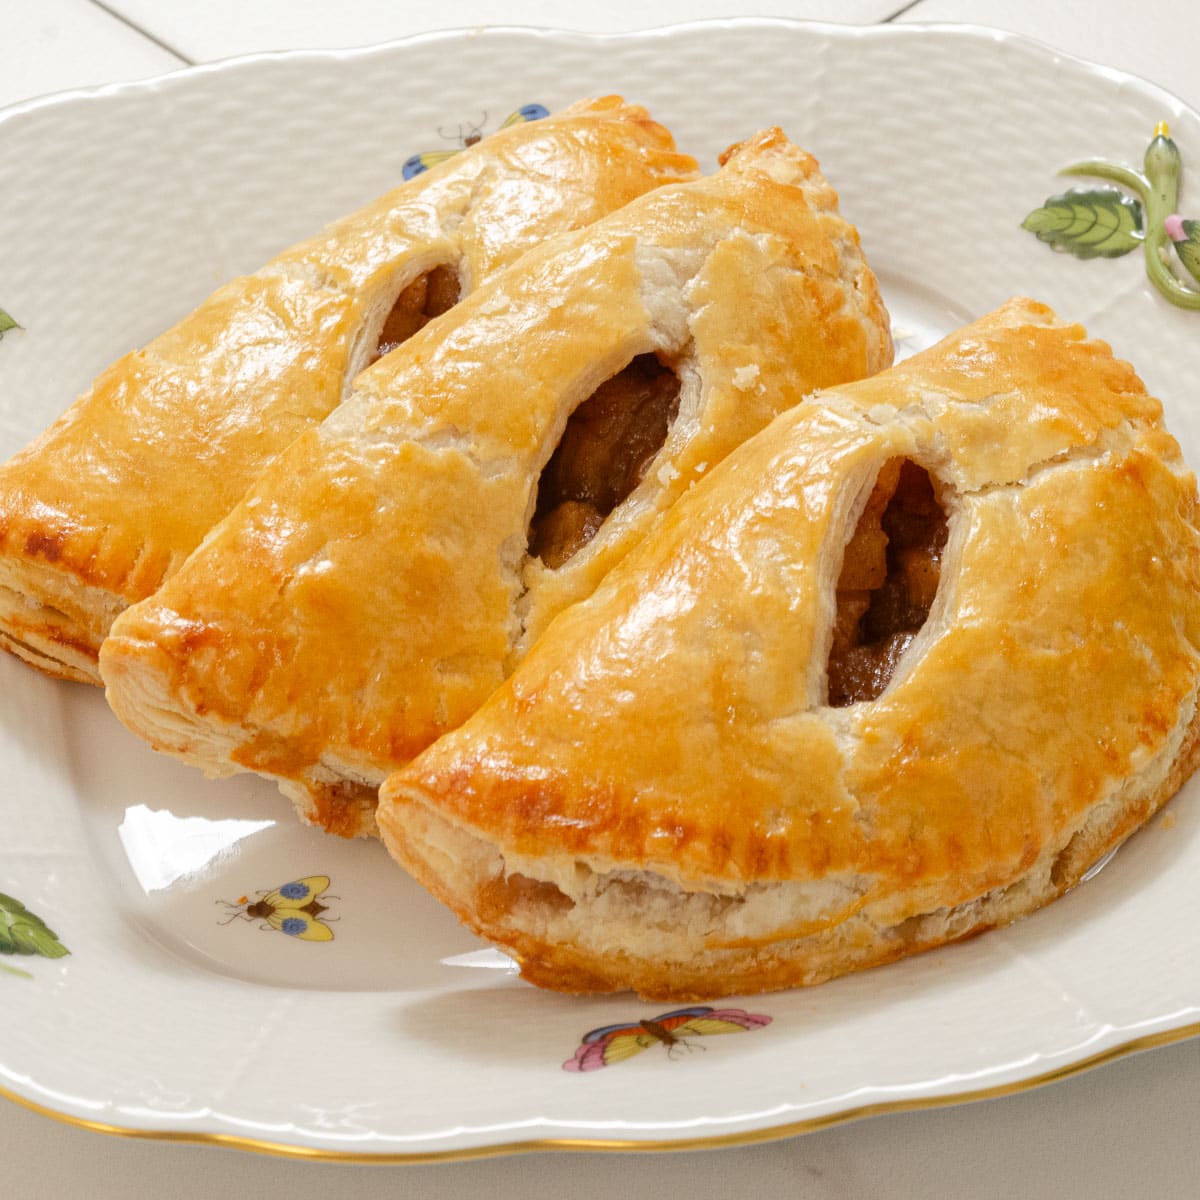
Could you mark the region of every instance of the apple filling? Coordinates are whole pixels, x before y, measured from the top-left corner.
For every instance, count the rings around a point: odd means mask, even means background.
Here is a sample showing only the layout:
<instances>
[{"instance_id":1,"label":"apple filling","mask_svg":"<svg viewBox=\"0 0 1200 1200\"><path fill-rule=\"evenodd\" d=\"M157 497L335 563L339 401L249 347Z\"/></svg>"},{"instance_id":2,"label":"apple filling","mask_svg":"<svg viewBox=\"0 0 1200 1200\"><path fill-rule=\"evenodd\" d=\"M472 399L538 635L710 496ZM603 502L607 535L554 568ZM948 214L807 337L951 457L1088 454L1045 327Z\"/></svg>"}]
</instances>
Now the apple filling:
<instances>
[{"instance_id":1,"label":"apple filling","mask_svg":"<svg viewBox=\"0 0 1200 1200\"><path fill-rule=\"evenodd\" d=\"M927 618L936 594L947 531L946 517L929 474L910 460L892 459L882 469L846 551L836 590L836 619L828 668L829 704L838 707L877 698L888 685L900 659Z\"/></svg>"},{"instance_id":2,"label":"apple filling","mask_svg":"<svg viewBox=\"0 0 1200 1200\"><path fill-rule=\"evenodd\" d=\"M678 407L680 386L678 377L652 354L643 354L603 384L572 413L562 437L539 481L536 507L530 531L530 552L551 569L561 566L590 541L610 513L639 485L665 441Z\"/></svg>"},{"instance_id":3,"label":"apple filling","mask_svg":"<svg viewBox=\"0 0 1200 1200\"><path fill-rule=\"evenodd\" d=\"M460 283L456 272L448 266L438 266L418 277L402 290L385 320L372 362L377 360L396 348L434 318L443 314L455 305L460 297Z\"/></svg>"}]
</instances>

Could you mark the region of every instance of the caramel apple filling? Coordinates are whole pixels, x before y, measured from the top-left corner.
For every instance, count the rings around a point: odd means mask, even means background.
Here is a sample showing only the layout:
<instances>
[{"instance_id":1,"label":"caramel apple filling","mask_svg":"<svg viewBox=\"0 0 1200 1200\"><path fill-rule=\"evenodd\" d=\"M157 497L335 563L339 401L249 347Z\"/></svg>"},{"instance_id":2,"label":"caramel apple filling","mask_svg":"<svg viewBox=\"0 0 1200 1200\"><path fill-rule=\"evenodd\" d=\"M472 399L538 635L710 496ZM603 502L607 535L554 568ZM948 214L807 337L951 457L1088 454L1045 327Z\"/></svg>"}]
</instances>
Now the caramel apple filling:
<instances>
[{"instance_id":1,"label":"caramel apple filling","mask_svg":"<svg viewBox=\"0 0 1200 1200\"><path fill-rule=\"evenodd\" d=\"M651 353L636 357L626 368L605 382L571 414L562 438L542 474L530 534L530 553L552 569L562 565L591 540L607 516L638 486L664 442L678 408L680 384L677 376Z\"/></svg>"},{"instance_id":2,"label":"caramel apple filling","mask_svg":"<svg viewBox=\"0 0 1200 1200\"><path fill-rule=\"evenodd\" d=\"M846 551L836 593L836 619L828 669L830 706L841 706L877 698L887 686L900 659L927 618L938 587L942 552L947 536L946 519L928 473L911 461L896 458L884 464Z\"/></svg>"},{"instance_id":3,"label":"caramel apple filling","mask_svg":"<svg viewBox=\"0 0 1200 1200\"><path fill-rule=\"evenodd\" d=\"M373 360L377 360L399 346L432 319L445 313L456 304L460 296L460 283L456 272L448 266L439 266L420 276L402 290L385 320Z\"/></svg>"}]
</instances>

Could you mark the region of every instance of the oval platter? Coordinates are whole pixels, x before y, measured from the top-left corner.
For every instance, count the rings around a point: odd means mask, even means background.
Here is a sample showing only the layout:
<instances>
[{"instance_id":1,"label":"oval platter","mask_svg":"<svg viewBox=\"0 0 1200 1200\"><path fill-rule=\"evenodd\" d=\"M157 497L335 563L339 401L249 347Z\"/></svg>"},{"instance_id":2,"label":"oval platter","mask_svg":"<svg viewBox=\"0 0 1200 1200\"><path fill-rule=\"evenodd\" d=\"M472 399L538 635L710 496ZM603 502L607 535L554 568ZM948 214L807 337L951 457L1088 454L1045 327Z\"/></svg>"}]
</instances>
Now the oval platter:
<instances>
[{"instance_id":1,"label":"oval platter","mask_svg":"<svg viewBox=\"0 0 1200 1200\"><path fill-rule=\"evenodd\" d=\"M1188 953L1200 904L1200 808L1193 784L1083 886L1031 919L979 939L817 988L672 1010L623 996L569 999L522 984L509 961L465 932L372 844L341 842L298 826L272 784L248 777L213 783L148 750L115 722L97 691L44 679L8 657L0 661L0 920L1 1094L62 1119L110 1132L210 1142L322 1159L427 1160L542 1148L678 1148L774 1138L864 1115L1016 1091L1131 1051L1200 1033L1200 957ZM1139 254L1083 259L1053 251L1021 223L1064 185L1058 169L1085 157L1138 164L1157 123L1165 121L1200 182L1200 116L1158 88L1001 33L959 27L847 27L739 19L606 37L512 28L449 32L358 51L260 56L21 105L0 113L0 454L10 455L59 413L106 363L183 315L217 285L395 184L412 154L458 146L527 103L556 108L584 95L618 92L645 104L709 170L724 146L774 123L820 158L880 277L903 355L1016 294L1034 295L1108 340L1141 371L1193 465L1200 461L1200 426L1189 398L1200 376L1200 314L1173 307L1149 283Z\"/></svg>"}]
</instances>

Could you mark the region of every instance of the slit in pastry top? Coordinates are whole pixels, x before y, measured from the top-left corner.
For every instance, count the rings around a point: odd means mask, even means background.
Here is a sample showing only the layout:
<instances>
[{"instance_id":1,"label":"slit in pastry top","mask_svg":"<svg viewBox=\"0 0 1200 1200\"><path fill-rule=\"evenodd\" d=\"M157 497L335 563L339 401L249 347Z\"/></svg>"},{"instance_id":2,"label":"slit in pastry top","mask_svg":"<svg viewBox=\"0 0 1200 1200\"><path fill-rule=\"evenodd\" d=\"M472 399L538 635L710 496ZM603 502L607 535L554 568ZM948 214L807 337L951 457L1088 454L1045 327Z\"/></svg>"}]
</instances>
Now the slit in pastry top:
<instances>
[{"instance_id":1,"label":"slit in pastry top","mask_svg":"<svg viewBox=\"0 0 1200 1200\"><path fill-rule=\"evenodd\" d=\"M387 773L465 719L508 674L555 616L591 592L687 490L734 447L818 387L868 375L891 360L890 326L873 276L814 159L770 129L734 150L714 176L657 189L587 229L553 239L489 281L359 376L352 395L323 423L296 440L162 589L118 619L100 657L110 702L123 721L156 745L217 773L248 768L278 779L306 818L342 835L373 832L372 791ZM592 528L555 538L556 513L567 503L594 505Z\"/></svg>"},{"instance_id":2,"label":"slit in pastry top","mask_svg":"<svg viewBox=\"0 0 1200 1200\"><path fill-rule=\"evenodd\" d=\"M320 423L351 392L353 380L362 369L549 236L584 226L659 185L695 176L695 161L676 152L670 134L638 107L609 97L575 104L556 116L508 126L279 255L260 270L224 286L171 329L112 365L56 424L0 470L0 644L53 673L99 683L95 655L116 611L151 594L234 506L260 471L297 437Z\"/></svg>"},{"instance_id":3,"label":"slit in pastry top","mask_svg":"<svg viewBox=\"0 0 1200 1200\"><path fill-rule=\"evenodd\" d=\"M884 463L847 547L836 588L836 615L828 667L828 703L835 707L876 699L888 685L903 656L928 617L936 596L948 523L930 474L912 460L895 458Z\"/></svg>"},{"instance_id":4,"label":"slit in pastry top","mask_svg":"<svg viewBox=\"0 0 1200 1200\"><path fill-rule=\"evenodd\" d=\"M560 567L592 540L608 516L633 492L643 479L665 443L671 424L678 412L680 383L677 375L653 354L642 354L606 382L572 412L563 435L539 480L535 513L530 532L530 552L551 569Z\"/></svg>"},{"instance_id":5,"label":"slit in pastry top","mask_svg":"<svg viewBox=\"0 0 1200 1200\"><path fill-rule=\"evenodd\" d=\"M444 264L432 268L420 275L401 290L384 320L375 349L369 361L374 362L399 346L431 320L448 312L461 297L461 283L457 269Z\"/></svg>"}]
</instances>

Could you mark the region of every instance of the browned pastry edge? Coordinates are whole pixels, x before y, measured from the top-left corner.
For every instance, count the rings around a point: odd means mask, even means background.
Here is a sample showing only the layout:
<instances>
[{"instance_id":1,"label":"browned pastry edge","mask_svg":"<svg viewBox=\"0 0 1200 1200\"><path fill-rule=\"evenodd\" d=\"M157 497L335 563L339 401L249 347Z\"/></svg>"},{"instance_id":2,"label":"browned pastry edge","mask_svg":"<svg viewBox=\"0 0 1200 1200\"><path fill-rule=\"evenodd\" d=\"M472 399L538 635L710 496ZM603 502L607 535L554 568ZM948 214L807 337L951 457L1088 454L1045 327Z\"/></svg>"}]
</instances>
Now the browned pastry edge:
<instances>
[{"instance_id":1,"label":"browned pastry edge","mask_svg":"<svg viewBox=\"0 0 1200 1200\"><path fill-rule=\"evenodd\" d=\"M100 682L95 671L95 657L91 646L77 641L47 620L37 629L21 630L26 640L19 639L0 629L0 649L4 650L45 674L54 678L99 686Z\"/></svg>"},{"instance_id":2,"label":"browned pastry edge","mask_svg":"<svg viewBox=\"0 0 1200 1200\"><path fill-rule=\"evenodd\" d=\"M495 848L449 822L425 803L411 798L397 812L381 808L380 821L389 850L413 876L472 930L498 943L516 959L523 978L536 985L575 994L634 990L642 999L681 1002L820 984L843 974L885 964L1007 925L1041 908L1076 886L1092 865L1120 845L1171 799L1200 763L1200 712L1197 708L1188 723L1181 746L1162 784L1145 795L1134 795L1114 809L1102 804L1061 843L1048 847L1029 870L1008 884L962 905L913 916L892 928L864 927L852 918L826 932L808 937L711 952L688 962L666 962L615 952L603 958L528 935L504 922L517 908L526 909L535 894L549 907L572 903L552 884L498 873L448 887L445 862L432 866L427 854L431 825L461 850L460 862L504 866Z\"/></svg>"}]
</instances>

